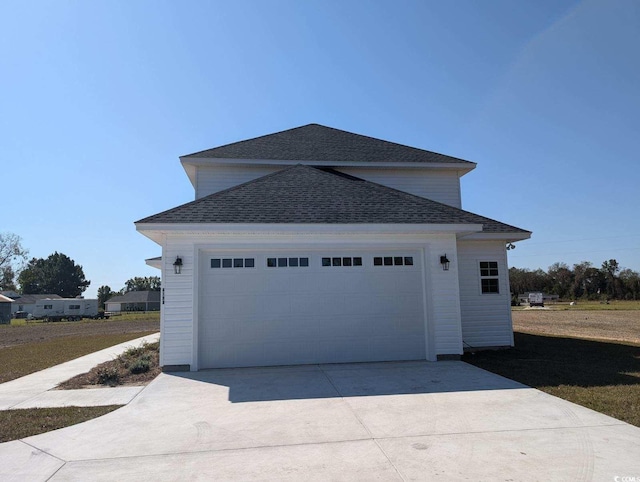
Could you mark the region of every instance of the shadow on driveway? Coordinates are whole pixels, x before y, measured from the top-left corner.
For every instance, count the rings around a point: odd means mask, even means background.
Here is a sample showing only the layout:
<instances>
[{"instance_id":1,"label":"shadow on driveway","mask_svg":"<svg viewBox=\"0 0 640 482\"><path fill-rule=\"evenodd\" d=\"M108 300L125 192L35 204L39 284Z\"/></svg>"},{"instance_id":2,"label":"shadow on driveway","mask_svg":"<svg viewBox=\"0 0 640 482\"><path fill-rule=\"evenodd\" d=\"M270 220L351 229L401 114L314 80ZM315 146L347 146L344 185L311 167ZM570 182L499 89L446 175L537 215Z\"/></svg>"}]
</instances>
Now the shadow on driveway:
<instances>
[{"instance_id":1,"label":"shadow on driveway","mask_svg":"<svg viewBox=\"0 0 640 482\"><path fill-rule=\"evenodd\" d=\"M432 362L417 361L413 362L399 362L296 366L205 370L197 372L172 373L167 375L228 387L228 398L231 403L283 400L416 394L514 389L527 388L521 384L486 372L463 362L451 361Z\"/></svg>"}]
</instances>

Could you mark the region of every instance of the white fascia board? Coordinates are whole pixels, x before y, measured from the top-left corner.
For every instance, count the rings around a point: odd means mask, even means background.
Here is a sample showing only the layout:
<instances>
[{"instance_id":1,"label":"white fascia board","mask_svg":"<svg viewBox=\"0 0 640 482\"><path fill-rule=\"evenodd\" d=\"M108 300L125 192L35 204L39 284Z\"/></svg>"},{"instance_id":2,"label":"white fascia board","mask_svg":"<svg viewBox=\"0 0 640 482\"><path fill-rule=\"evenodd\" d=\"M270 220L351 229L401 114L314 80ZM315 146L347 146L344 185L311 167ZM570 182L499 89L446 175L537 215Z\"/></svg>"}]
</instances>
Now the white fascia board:
<instances>
[{"instance_id":1,"label":"white fascia board","mask_svg":"<svg viewBox=\"0 0 640 482\"><path fill-rule=\"evenodd\" d=\"M159 269L162 269L162 259L152 258L148 259L145 259L145 264L146 264L151 267Z\"/></svg>"},{"instance_id":2,"label":"white fascia board","mask_svg":"<svg viewBox=\"0 0 640 482\"><path fill-rule=\"evenodd\" d=\"M379 168L404 168L427 169L440 169L460 171L466 173L476 168L476 163L471 162L439 163L399 162L384 161L376 162L343 162L320 160L308 161L310 160L277 160L243 159L209 158L185 157L181 157L180 161L189 176L189 169L193 169L200 166L223 165L234 165L238 166L245 165L289 166L298 164L314 166L335 167L356 167Z\"/></svg>"},{"instance_id":3,"label":"white fascia board","mask_svg":"<svg viewBox=\"0 0 640 482\"><path fill-rule=\"evenodd\" d=\"M530 238L532 233L528 232L522 233L488 233L476 232L478 233L465 234L457 236L465 240L503 240L506 242L515 242L525 240Z\"/></svg>"},{"instance_id":4,"label":"white fascia board","mask_svg":"<svg viewBox=\"0 0 640 482\"><path fill-rule=\"evenodd\" d=\"M394 234L421 235L454 234L458 236L482 231L482 224L193 224L171 223L159 224L145 223L136 225L137 230L157 243L162 244L164 236L171 235L187 236L213 234L220 236L255 235L316 235L325 234L338 235L361 234Z\"/></svg>"},{"instance_id":5,"label":"white fascia board","mask_svg":"<svg viewBox=\"0 0 640 482\"><path fill-rule=\"evenodd\" d=\"M196 165L192 164L182 163L184 169L194 189L196 188L196 183L197 169Z\"/></svg>"}]
</instances>

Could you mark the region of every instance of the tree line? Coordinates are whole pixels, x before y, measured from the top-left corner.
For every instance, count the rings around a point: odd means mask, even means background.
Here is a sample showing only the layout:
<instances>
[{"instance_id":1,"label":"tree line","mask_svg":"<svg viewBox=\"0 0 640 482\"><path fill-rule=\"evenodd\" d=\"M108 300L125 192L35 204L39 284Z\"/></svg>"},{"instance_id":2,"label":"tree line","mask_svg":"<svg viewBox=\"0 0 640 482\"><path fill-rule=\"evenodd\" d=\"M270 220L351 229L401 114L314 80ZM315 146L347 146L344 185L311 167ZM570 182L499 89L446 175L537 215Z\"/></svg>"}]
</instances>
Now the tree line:
<instances>
[{"instance_id":1,"label":"tree line","mask_svg":"<svg viewBox=\"0 0 640 482\"><path fill-rule=\"evenodd\" d=\"M585 261L575 264L570 268L567 264L560 262L554 263L545 271L541 269L532 270L512 267L509 271L511 293L515 296L528 292L541 292L558 295L562 299L583 299L598 300L605 299L628 300L640 300L640 274L630 269L622 269L614 258L603 262L600 268L594 266L591 262Z\"/></svg>"},{"instance_id":2,"label":"tree line","mask_svg":"<svg viewBox=\"0 0 640 482\"><path fill-rule=\"evenodd\" d=\"M64 254L55 252L46 258L32 258L28 261L28 251L22 247L22 241L20 237L11 233L0 233L0 291L14 291L24 294L56 294L65 298L73 298L81 295L90 286L90 281L86 279L82 266ZM108 286L101 286L98 290L98 298L102 308L105 301L114 296L121 295L131 291L160 291L160 277L156 276L149 277L135 277L126 281L124 287L118 291L114 291Z\"/></svg>"}]
</instances>

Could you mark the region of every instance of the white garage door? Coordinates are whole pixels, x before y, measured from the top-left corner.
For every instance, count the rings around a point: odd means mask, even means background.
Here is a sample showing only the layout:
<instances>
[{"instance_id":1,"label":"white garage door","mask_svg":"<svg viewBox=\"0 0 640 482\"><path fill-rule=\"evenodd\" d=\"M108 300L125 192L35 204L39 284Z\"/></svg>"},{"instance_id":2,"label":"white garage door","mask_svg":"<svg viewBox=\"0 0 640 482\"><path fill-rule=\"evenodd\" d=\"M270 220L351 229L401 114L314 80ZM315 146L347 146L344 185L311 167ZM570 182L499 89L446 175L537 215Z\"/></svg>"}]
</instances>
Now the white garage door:
<instances>
[{"instance_id":1,"label":"white garage door","mask_svg":"<svg viewBox=\"0 0 640 482\"><path fill-rule=\"evenodd\" d=\"M201 255L199 302L199 368L208 368L425 359L422 259L419 252L403 251L363 251L206 252Z\"/></svg>"}]
</instances>

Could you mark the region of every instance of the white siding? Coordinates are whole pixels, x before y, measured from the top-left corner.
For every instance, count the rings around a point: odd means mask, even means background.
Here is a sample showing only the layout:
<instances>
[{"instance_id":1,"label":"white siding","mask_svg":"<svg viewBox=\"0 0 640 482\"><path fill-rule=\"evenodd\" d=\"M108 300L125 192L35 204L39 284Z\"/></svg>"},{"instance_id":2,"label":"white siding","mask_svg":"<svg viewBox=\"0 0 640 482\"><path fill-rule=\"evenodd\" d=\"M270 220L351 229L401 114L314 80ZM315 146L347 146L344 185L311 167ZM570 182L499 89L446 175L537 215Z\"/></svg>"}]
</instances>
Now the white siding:
<instances>
[{"instance_id":1,"label":"white siding","mask_svg":"<svg viewBox=\"0 0 640 482\"><path fill-rule=\"evenodd\" d=\"M503 241L458 241L458 267L460 282L460 293L462 324L462 335L465 349L472 347L486 347L513 346L512 324L510 302L510 292L505 244ZM499 272L499 294L482 294L481 289L479 261L497 261Z\"/></svg>"},{"instance_id":2,"label":"white siding","mask_svg":"<svg viewBox=\"0 0 640 482\"><path fill-rule=\"evenodd\" d=\"M340 168L338 170L347 174L426 198L459 208L461 208L461 197L459 177L457 171L449 171L430 169L414 169L410 168L386 169L364 168L355 167L351 168Z\"/></svg>"},{"instance_id":3,"label":"white siding","mask_svg":"<svg viewBox=\"0 0 640 482\"><path fill-rule=\"evenodd\" d=\"M401 168L395 169L364 168L354 167L346 168L338 167L336 170L377 183L459 208L461 208L461 198L459 177L457 171L448 171L429 169ZM243 183L285 168L287 166L277 166L255 165L249 166L227 165L204 166L197 167L196 182L196 199Z\"/></svg>"},{"instance_id":4,"label":"white siding","mask_svg":"<svg viewBox=\"0 0 640 482\"><path fill-rule=\"evenodd\" d=\"M217 166L198 167L196 177L196 200L216 192L230 188L263 176L281 169L284 167L258 165L248 166L226 165L215 165Z\"/></svg>"},{"instance_id":5,"label":"white siding","mask_svg":"<svg viewBox=\"0 0 640 482\"><path fill-rule=\"evenodd\" d=\"M193 319L194 259L193 240L186 238L168 238L163 250L163 275L162 282L164 302L161 306L162 312L161 365L192 365L193 329ZM179 256L184 260L181 274L174 274L173 261Z\"/></svg>"},{"instance_id":6,"label":"white siding","mask_svg":"<svg viewBox=\"0 0 640 482\"><path fill-rule=\"evenodd\" d=\"M459 298L459 285L458 274L455 268L456 250L456 242L455 235L439 236L429 240L427 247L427 296L428 300L427 304L430 310L429 319L432 326L436 355L462 354L463 350L461 339L461 318ZM446 255L452 261L449 271L444 271L440 262L440 255Z\"/></svg>"}]
</instances>

